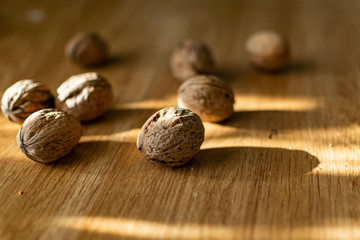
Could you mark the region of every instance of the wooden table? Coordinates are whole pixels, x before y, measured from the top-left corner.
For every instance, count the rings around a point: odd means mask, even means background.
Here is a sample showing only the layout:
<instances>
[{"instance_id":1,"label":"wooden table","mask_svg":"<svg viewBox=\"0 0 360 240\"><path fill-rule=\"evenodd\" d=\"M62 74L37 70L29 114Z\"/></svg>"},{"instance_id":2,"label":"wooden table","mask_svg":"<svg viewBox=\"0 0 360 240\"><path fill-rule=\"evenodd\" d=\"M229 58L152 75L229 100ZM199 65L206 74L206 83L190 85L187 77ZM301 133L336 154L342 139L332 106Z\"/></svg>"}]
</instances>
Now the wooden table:
<instances>
[{"instance_id":1,"label":"wooden table","mask_svg":"<svg viewBox=\"0 0 360 240\"><path fill-rule=\"evenodd\" d=\"M47 83L53 91L71 75L88 71L97 71L106 76L114 87L115 99L110 111L98 120L84 125L84 133L79 144L69 155L52 164L40 164L27 159L16 144L15 138L20 126L0 116L0 239L269 239L360 239L360 151L359 147L360 135L360 46L360 2L352 0L344 1L242 1L138 0L70 1L2 1L0 11L0 93L19 79L32 78ZM136 138L143 123L157 110L167 106L175 106L179 82L172 78L168 65L170 52L174 45L186 36L203 40L211 46L217 62L217 74L231 84L236 94L235 114L224 123L205 123L206 139L201 150L192 162L183 167L174 169L155 166L145 161L136 148ZM272 75L256 72L248 64L244 50L244 42L251 33L264 29L272 29L280 32L289 39L292 53L291 64L287 71ZM73 34L85 30L97 31L107 40L111 48L111 62L102 67L89 69L80 68L64 57L64 45Z\"/></svg>"}]
</instances>

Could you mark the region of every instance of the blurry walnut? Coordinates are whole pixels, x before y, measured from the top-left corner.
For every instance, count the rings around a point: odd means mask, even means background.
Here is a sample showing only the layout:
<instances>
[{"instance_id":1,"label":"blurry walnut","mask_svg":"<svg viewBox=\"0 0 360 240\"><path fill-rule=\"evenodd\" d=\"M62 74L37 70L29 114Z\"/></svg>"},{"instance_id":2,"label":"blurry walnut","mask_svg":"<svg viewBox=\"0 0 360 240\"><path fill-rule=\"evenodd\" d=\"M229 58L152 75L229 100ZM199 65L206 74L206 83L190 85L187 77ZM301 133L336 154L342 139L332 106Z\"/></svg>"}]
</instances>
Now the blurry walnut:
<instances>
[{"instance_id":1,"label":"blurry walnut","mask_svg":"<svg viewBox=\"0 0 360 240\"><path fill-rule=\"evenodd\" d=\"M73 37L66 45L65 50L65 54L71 59L81 65L88 66L94 66L103 64L107 59L107 51L108 51L106 43L102 40L100 36L95 33L79 33Z\"/></svg>"},{"instance_id":2,"label":"blurry walnut","mask_svg":"<svg viewBox=\"0 0 360 240\"><path fill-rule=\"evenodd\" d=\"M89 72L72 76L60 85L57 90L57 97L55 101L56 108L73 115L80 121L84 122L92 120L104 114L111 104L113 96L112 93L112 88L108 81L97 73L93 72Z\"/></svg>"},{"instance_id":3,"label":"blurry walnut","mask_svg":"<svg viewBox=\"0 0 360 240\"><path fill-rule=\"evenodd\" d=\"M248 54L249 59L253 66L259 69L269 71L277 71L283 69L287 65L289 58L289 50L287 41L283 37L277 33L270 31L265 31L256 33L249 37L246 43L245 47Z\"/></svg>"},{"instance_id":4,"label":"blurry walnut","mask_svg":"<svg viewBox=\"0 0 360 240\"><path fill-rule=\"evenodd\" d=\"M219 122L229 117L233 112L234 97L232 89L222 80L217 77L210 75L199 75L189 79L181 85L178 91L178 103L179 107L187 108L199 115L203 121Z\"/></svg>"},{"instance_id":5,"label":"blurry walnut","mask_svg":"<svg viewBox=\"0 0 360 240\"><path fill-rule=\"evenodd\" d=\"M26 118L32 113L41 109L53 107L54 105L54 99L48 86L43 83L37 81L31 80L22 80L17 82L8 88L4 93L2 97L1 104L1 108L4 115L10 120L19 123L23 123Z\"/></svg>"},{"instance_id":6,"label":"blurry walnut","mask_svg":"<svg viewBox=\"0 0 360 240\"><path fill-rule=\"evenodd\" d=\"M199 150L204 140L204 127L200 118L194 113L189 110L175 107L168 107L157 112L149 118L143 126L137 140L137 146L145 158L145 159L154 164L164 166L175 167L180 166L190 161Z\"/></svg>"},{"instance_id":7,"label":"blurry walnut","mask_svg":"<svg viewBox=\"0 0 360 240\"><path fill-rule=\"evenodd\" d=\"M200 41L191 39L185 39L176 46L172 53L170 61L170 66L173 74L176 79L183 81L190 77L191 77L200 73L211 73L213 70L215 65L213 59L210 49L206 45Z\"/></svg>"},{"instance_id":8,"label":"blurry walnut","mask_svg":"<svg viewBox=\"0 0 360 240\"><path fill-rule=\"evenodd\" d=\"M27 118L18 133L17 138L17 143L24 154L32 160L43 163L49 163L58 159L69 153L78 142L82 133L82 128L80 122L70 115L64 112L53 109L43 109L32 114Z\"/></svg>"}]
</instances>

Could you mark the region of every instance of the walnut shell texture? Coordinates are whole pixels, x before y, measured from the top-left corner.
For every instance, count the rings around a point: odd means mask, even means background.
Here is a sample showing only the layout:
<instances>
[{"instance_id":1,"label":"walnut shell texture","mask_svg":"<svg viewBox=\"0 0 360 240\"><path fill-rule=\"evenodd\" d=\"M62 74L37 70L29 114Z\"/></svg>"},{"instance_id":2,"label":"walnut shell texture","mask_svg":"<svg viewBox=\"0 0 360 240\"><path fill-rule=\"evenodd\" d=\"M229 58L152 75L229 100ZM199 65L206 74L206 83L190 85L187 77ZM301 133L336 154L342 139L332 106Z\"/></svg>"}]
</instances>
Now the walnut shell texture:
<instances>
[{"instance_id":1,"label":"walnut shell texture","mask_svg":"<svg viewBox=\"0 0 360 240\"><path fill-rule=\"evenodd\" d=\"M108 51L107 46L105 42L99 35L95 33L90 33L82 32L77 34L71 39L69 41L66 45L65 50L65 55L74 61L80 64L80 65L89 66L89 67L103 64L107 59Z\"/></svg>"},{"instance_id":2,"label":"walnut shell texture","mask_svg":"<svg viewBox=\"0 0 360 240\"><path fill-rule=\"evenodd\" d=\"M1 108L4 115L10 120L19 123L23 123L26 118L34 112L41 109L54 107L54 98L48 86L41 82L36 81L28 79L17 82L8 88L4 93L1 100Z\"/></svg>"},{"instance_id":3,"label":"walnut shell texture","mask_svg":"<svg viewBox=\"0 0 360 240\"><path fill-rule=\"evenodd\" d=\"M60 85L57 90L57 97L55 101L55 105L57 109L64 111L75 116L80 122L86 122L94 119L104 114L109 107L113 99L112 88L108 81L103 77L97 73L93 72L89 72L72 76Z\"/></svg>"},{"instance_id":4,"label":"walnut shell texture","mask_svg":"<svg viewBox=\"0 0 360 240\"><path fill-rule=\"evenodd\" d=\"M198 40L189 39L185 39L178 44L173 51L170 60L170 66L173 74L176 79L183 81L191 77L200 73L211 73L213 70L215 65L213 59L210 49L202 42Z\"/></svg>"},{"instance_id":5,"label":"walnut shell texture","mask_svg":"<svg viewBox=\"0 0 360 240\"><path fill-rule=\"evenodd\" d=\"M199 116L189 110L175 107L168 107L157 112L149 118L143 126L137 140L137 146L139 150L148 161L156 165L174 167L180 166L190 161L199 150L204 140L204 127Z\"/></svg>"},{"instance_id":6,"label":"walnut shell texture","mask_svg":"<svg viewBox=\"0 0 360 240\"><path fill-rule=\"evenodd\" d=\"M32 114L27 118L18 133L17 138L17 143L24 154L32 160L43 163L50 163L62 157L71 151L78 142L82 133L82 128L80 122L72 116L64 112L53 109L43 109Z\"/></svg>"},{"instance_id":7,"label":"walnut shell texture","mask_svg":"<svg viewBox=\"0 0 360 240\"><path fill-rule=\"evenodd\" d=\"M218 122L222 121L229 117L233 112L234 99L234 95L232 90L230 86L224 81L217 77L212 75L198 75L187 80L179 87L178 92L178 103L179 107L185 108L189 109L199 115L203 121Z\"/></svg>"},{"instance_id":8,"label":"walnut shell texture","mask_svg":"<svg viewBox=\"0 0 360 240\"><path fill-rule=\"evenodd\" d=\"M246 43L245 47L248 54L249 59L253 66L259 69L267 71L277 71L283 69L287 65L289 58L289 49L287 41L282 36L275 32L269 31L263 31L254 34L250 36Z\"/></svg>"}]
</instances>

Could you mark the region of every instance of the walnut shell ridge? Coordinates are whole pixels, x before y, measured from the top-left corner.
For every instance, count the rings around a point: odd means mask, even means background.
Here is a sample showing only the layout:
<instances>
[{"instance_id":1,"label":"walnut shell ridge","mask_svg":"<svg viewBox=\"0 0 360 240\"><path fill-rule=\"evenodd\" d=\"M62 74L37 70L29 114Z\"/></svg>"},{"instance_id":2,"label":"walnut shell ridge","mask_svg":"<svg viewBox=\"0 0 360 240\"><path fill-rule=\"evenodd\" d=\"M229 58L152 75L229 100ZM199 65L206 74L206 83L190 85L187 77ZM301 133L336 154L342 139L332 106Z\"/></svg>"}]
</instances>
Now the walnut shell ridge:
<instances>
[{"instance_id":1,"label":"walnut shell ridge","mask_svg":"<svg viewBox=\"0 0 360 240\"><path fill-rule=\"evenodd\" d=\"M185 108L189 109L199 115L203 121L218 122L222 121L229 117L233 112L234 99L234 95L232 90L230 86L224 81L217 77L212 75L199 75L189 79L180 86L178 90L178 103L179 107Z\"/></svg>"},{"instance_id":2,"label":"walnut shell ridge","mask_svg":"<svg viewBox=\"0 0 360 240\"><path fill-rule=\"evenodd\" d=\"M8 88L4 93L1 100L1 108L4 115L10 120L19 123L23 123L27 117L31 115L32 113L41 109L54 107L54 98L48 86L41 82L29 79L25 79L17 82Z\"/></svg>"},{"instance_id":3,"label":"walnut shell ridge","mask_svg":"<svg viewBox=\"0 0 360 240\"><path fill-rule=\"evenodd\" d=\"M97 73L93 72L89 72L72 76L60 85L57 90L57 97L55 101L55 105L57 109L64 111L76 117L80 122L86 122L94 119L104 114L109 107L113 99L112 88L109 82L103 77Z\"/></svg>"},{"instance_id":4,"label":"walnut shell ridge","mask_svg":"<svg viewBox=\"0 0 360 240\"><path fill-rule=\"evenodd\" d=\"M82 32L77 34L72 38L68 42L65 47L65 55L75 62L81 65L90 67L103 64L107 59L108 52L108 48L105 42L99 35L95 33Z\"/></svg>"},{"instance_id":5,"label":"walnut shell ridge","mask_svg":"<svg viewBox=\"0 0 360 240\"><path fill-rule=\"evenodd\" d=\"M209 47L202 42L197 40L189 39L185 39L178 44L174 49L171 56L170 61L170 67L172 71L174 77L179 80L183 81L191 77L200 73L210 73L213 71L215 64Z\"/></svg>"},{"instance_id":6,"label":"walnut shell ridge","mask_svg":"<svg viewBox=\"0 0 360 240\"><path fill-rule=\"evenodd\" d=\"M287 42L284 37L275 32L269 31L263 31L254 34L250 36L246 42L245 49L248 55L249 60L252 65L257 68L261 70L270 71L277 71L281 70L287 66L289 59L289 47Z\"/></svg>"},{"instance_id":7,"label":"walnut shell ridge","mask_svg":"<svg viewBox=\"0 0 360 240\"><path fill-rule=\"evenodd\" d=\"M157 112L148 119L142 127L137 140L137 147L146 160L156 165L174 167L180 166L191 160L199 150L204 140L204 127L199 116L189 110L175 107L168 107Z\"/></svg>"},{"instance_id":8,"label":"walnut shell ridge","mask_svg":"<svg viewBox=\"0 0 360 240\"><path fill-rule=\"evenodd\" d=\"M26 156L32 160L43 163L50 163L62 157L71 151L78 142L82 134L82 128L80 122L72 116L64 112L53 109L43 109L32 114L26 119L19 131L16 140L21 150Z\"/></svg>"}]
</instances>

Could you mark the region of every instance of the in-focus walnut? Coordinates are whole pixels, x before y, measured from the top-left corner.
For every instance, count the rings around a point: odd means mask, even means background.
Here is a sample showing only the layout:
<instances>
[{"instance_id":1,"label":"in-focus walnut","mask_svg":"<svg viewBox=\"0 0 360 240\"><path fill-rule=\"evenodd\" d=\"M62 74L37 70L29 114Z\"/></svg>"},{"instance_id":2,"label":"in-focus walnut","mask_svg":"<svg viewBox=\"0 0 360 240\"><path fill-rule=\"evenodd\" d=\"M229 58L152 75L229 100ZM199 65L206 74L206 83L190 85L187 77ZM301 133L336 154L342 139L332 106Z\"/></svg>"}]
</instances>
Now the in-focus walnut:
<instances>
[{"instance_id":1,"label":"in-focus walnut","mask_svg":"<svg viewBox=\"0 0 360 240\"><path fill-rule=\"evenodd\" d=\"M4 115L10 120L19 123L23 123L26 118L34 112L41 109L54 107L54 98L51 93L50 88L43 83L28 79L26 80L22 80L17 82L8 88L4 93L2 97L1 104L1 108Z\"/></svg>"},{"instance_id":2,"label":"in-focus walnut","mask_svg":"<svg viewBox=\"0 0 360 240\"><path fill-rule=\"evenodd\" d=\"M270 31L264 31L256 33L249 37L247 41L245 46L249 59L253 66L261 70L270 71L278 71L282 69L287 65L289 58L289 49L287 41L283 37L277 33Z\"/></svg>"},{"instance_id":3,"label":"in-focus walnut","mask_svg":"<svg viewBox=\"0 0 360 240\"><path fill-rule=\"evenodd\" d=\"M94 33L78 33L66 44L65 51L66 56L73 60L81 65L88 66L94 66L103 64L107 59L108 50L105 42L98 34Z\"/></svg>"},{"instance_id":4,"label":"in-focus walnut","mask_svg":"<svg viewBox=\"0 0 360 240\"><path fill-rule=\"evenodd\" d=\"M200 41L191 39L185 39L176 46L172 53L170 61L170 66L173 74L176 79L183 81L191 77L200 73L211 73L213 70L215 65L213 59L210 49L206 45Z\"/></svg>"},{"instance_id":5,"label":"in-focus walnut","mask_svg":"<svg viewBox=\"0 0 360 240\"><path fill-rule=\"evenodd\" d=\"M149 118L143 126L137 140L137 146L139 150L148 161L154 164L162 166L177 167L189 162L199 150L204 140L204 127L199 116L187 109L172 107L165 108L157 112Z\"/></svg>"},{"instance_id":6,"label":"in-focus walnut","mask_svg":"<svg viewBox=\"0 0 360 240\"><path fill-rule=\"evenodd\" d=\"M17 143L24 154L32 160L43 163L50 163L62 157L71 151L78 142L82 133L82 128L80 122L72 116L64 112L53 109L43 109L32 114L26 119L18 133L17 138Z\"/></svg>"},{"instance_id":7,"label":"in-focus walnut","mask_svg":"<svg viewBox=\"0 0 360 240\"><path fill-rule=\"evenodd\" d=\"M97 73L93 72L89 72L72 76L60 85L57 90L57 97L55 101L55 105L57 109L61 110L73 115L80 121L84 122L92 120L104 114L109 107L113 99L112 88L108 81L103 77Z\"/></svg>"},{"instance_id":8,"label":"in-focus walnut","mask_svg":"<svg viewBox=\"0 0 360 240\"><path fill-rule=\"evenodd\" d=\"M219 122L229 117L233 113L234 95L232 90L230 86L224 81L215 76L211 75L199 75L189 79L180 86L178 90L178 103L179 107L187 108L199 115L203 121Z\"/></svg>"}]
</instances>

